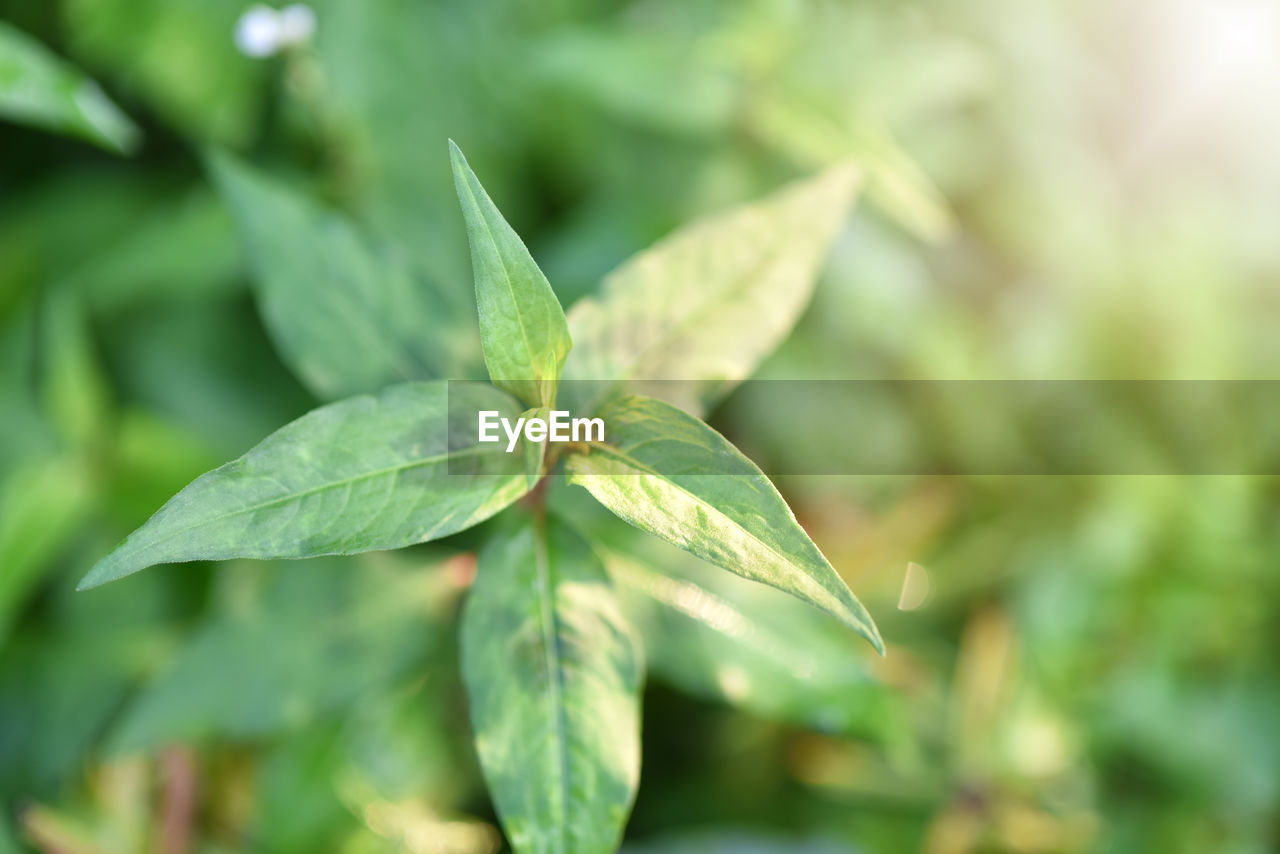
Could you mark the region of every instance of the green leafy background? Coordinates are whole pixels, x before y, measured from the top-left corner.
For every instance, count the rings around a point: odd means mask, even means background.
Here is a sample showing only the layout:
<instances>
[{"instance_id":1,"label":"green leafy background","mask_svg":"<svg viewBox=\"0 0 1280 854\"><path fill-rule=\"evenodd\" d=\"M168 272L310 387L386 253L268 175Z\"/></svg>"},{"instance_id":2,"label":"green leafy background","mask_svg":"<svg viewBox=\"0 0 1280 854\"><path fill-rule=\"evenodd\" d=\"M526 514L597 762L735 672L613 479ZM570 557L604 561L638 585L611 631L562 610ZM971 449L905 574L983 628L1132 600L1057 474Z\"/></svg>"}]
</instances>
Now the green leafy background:
<instances>
[{"instance_id":1,"label":"green leafy background","mask_svg":"<svg viewBox=\"0 0 1280 854\"><path fill-rule=\"evenodd\" d=\"M321 404L401 383L484 377L466 226L455 192L447 141L454 138L564 305L573 338L615 344L608 368L665 380L673 366L630 361L641 307L653 322L693 316L706 333L660 351L717 378L683 401L755 458L812 470L840 453L838 443L794 442L793 429L830 413L778 411L742 378L1270 379L1276 376L1280 217L1278 20L1270 5L1246 0L843 2L315 0L315 37L269 60L242 56L232 39L242 0L0 0L0 824L0 852L496 852L506 845L498 816L520 810L479 767L471 725L516 726L499 695L468 711L463 669L488 667L481 620L519 624L521 604L490 600L487 615L461 610L487 546L525 547L519 514L407 551L289 561L192 562L75 593L83 574L184 486ZM629 720L626 694L643 680L639 787L621 733L604 788L620 810L635 798L622 845L629 852L1265 852L1280 846L1280 579L1276 483L1265 477L779 477L778 491L877 621L888 655L788 594L729 574L615 520L576 485L552 484L550 549L574 553L583 534L600 546L564 584L566 610L595 625L632 626L572 665L590 680L604 659L644 671L583 698L579 714ZM696 246L762 257L637 308L620 305L657 256L669 271L708 269ZM741 208L809 175L846 174L862 193L852 213L814 190L770 221ZM984 439L982 413L952 412L930 429L942 451ZM898 609L910 562L931 586L919 608ZM607 845L621 822L577 828L581 847ZM620 591L620 615L589 595L603 572ZM692 250L671 231L706 215ZM698 304L711 292L726 295L721 313Z\"/></svg>"}]
</instances>

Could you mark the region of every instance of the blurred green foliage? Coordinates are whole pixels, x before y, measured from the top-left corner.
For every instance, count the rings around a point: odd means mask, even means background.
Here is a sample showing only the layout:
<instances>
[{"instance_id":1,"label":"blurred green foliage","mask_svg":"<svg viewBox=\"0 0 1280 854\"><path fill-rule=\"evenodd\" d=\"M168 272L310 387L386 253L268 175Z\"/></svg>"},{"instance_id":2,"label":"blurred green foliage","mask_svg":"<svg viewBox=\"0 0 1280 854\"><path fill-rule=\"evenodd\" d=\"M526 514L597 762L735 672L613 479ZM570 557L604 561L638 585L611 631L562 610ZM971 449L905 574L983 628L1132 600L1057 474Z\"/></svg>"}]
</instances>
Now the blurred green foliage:
<instances>
[{"instance_id":1,"label":"blurred green foliage","mask_svg":"<svg viewBox=\"0 0 1280 854\"><path fill-rule=\"evenodd\" d=\"M235 0L0 0L0 114L0 148L0 851L495 851L501 843L470 749L456 663L456 602L474 570L467 533L430 551L289 563L192 564L75 595L82 572L185 483L335 393L296 361L271 289L321 288L337 261L292 245L256 246L236 204L322 224L337 245L356 247L371 283L425 277L445 311L472 311L467 246L445 155L445 138L457 138L568 306L622 260L693 216L759 196L788 178L852 155L867 171L869 201L846 226L810 309L761 377L1270 379L1276 363L1280 127L1266 106L1280 98L1276 16L1252 0L882 3L865 0L442 2L316 0L316 37L265 61L240 55L232 31L249 4ZM637 557L630 530L595 515L570 491L552 498L631 555L610 568L624 585L662 593L635 605L649 657L643 784L629 830L629 851L1055 851L1264 852L1280 846L1280 581L1275 479L1245 477L791 478L779 483L800 519L877 618L889 650L883 662L786 596L717 573L661 547ZM748 388L713 414L718 428L764 458L793 452ZM465 340L407 336L465 377L482 369ZM918 609L896 611L908 561L926 566L931 595ZM959 413L935 429L944 444L982 424ZM250 164L237 173L207 169L224 148ZM124 159L48 129L135 153ZM271 268L315 272L289 282Z\"/></svg>"}]
</instances>

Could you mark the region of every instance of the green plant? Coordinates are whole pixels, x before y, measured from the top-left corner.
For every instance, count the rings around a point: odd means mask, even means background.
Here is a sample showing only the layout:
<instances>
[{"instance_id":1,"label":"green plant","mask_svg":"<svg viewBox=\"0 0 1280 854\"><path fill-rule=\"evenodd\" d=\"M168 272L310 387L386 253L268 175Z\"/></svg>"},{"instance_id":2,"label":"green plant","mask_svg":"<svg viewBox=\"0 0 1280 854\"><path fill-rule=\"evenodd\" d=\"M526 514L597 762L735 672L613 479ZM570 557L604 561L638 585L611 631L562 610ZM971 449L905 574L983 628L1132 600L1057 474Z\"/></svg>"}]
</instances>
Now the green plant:
<instances>
[{"instance_id":1,"label":"green plant","mask_svg":"<svg viewBox=\"0 0 1280 854\"><path fill-rule=\"evenodd\" d=\"M859 183L855 167L842 165L754 205L694 224L628 262L566 317L548 281L454 145L452 166L471 245L483 356L492 384L413 379L450 370L454 349L431 336L438 323L427 288L411 269L335 217L315 210L222 155L210 161L242 224L256 266L265 279L264 312L290 360L320 393L338 394L380 380L405 379L374 395L353 396L321 407L279 430L239 459L197 478L91 570L79 587L90 588L159 563L234 558L297 558L395 548L440 539L507 511L488 533L461 622L461 657L479 759L505 830L519 852L601 852L615 849L638 782L641 648L619 605L599 547L547 504L551 477L581 486L621 519L738 575L779 588L831 614L883 651L875 625L760 470L696 415L747 375L788 330L808 299L815 273ZM459 436L481 410L512 419L544 415L555 406L562 377L572 383L574 412L598 415L607 426L605 440L560 444L522 439L519 454ZM680 377L676 403L630 393L633 384Z\"/></svg>"}]
</instances>

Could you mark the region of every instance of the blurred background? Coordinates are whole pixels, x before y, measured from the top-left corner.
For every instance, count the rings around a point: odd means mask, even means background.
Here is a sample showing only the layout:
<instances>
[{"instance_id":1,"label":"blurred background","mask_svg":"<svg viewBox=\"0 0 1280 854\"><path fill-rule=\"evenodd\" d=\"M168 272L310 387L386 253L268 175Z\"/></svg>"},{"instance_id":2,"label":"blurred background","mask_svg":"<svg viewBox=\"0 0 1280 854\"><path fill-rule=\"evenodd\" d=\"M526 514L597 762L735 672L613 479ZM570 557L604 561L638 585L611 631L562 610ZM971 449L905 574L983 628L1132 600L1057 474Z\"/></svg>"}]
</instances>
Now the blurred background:
<instances>
[{"instance_id":1,"label":"blurred background","mask_svg":"<svg viewBox=\"0 0 1280 854\"><path fill-rule=\"evenodd\" d=\"M633 2L318 0L281 18L236 0L0 0L0 113L0 212L0 852L497 852L503 844L472 753L456 666L455 614L473 570L468 534L428 549L299 562L160 567L85 594L72 591L86 569L182 486L330 396L300 371L275 318L257 306L240 234L271 234L271 222L240 224L204 167L213 152L232 151L337 237L351 233L409 262L457 312L435 335L466 375L476 372L467 248L444 144L454 137L568 306L622 260L693 217L739 203L851 155L869 177L800 326L757 376L850 379L1277 379L1280 344L1280 7L1270 0L637 0ZM648 644L643 778L626 845L631 852L1260 852L1280 850L1280 490L1270 477L973 477L780 477L799 518L879 621L890 651L885 658L794 601L649 544L611 562ZM784 448L772 414L744 389L713 414L713 423L757 454L837 453L825 447ZM620 545L630 536L567 491L556 501ZM973 413L955 411L931 430L940 446L970 435ZM40 103L34 79L50 81L62 100Z\"/></svg>"}]
</instances>

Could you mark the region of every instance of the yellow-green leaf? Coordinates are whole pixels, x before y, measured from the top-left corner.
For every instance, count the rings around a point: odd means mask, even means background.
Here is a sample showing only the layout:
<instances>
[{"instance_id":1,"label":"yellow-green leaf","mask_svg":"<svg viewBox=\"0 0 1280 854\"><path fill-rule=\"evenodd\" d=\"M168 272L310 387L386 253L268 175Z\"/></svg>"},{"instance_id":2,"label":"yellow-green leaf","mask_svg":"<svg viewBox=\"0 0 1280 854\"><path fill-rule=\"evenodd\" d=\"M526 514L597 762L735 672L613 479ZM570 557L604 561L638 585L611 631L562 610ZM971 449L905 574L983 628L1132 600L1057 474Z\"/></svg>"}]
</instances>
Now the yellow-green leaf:
<instances>
[{"instance_id":1,"label":"yellow-green leaf","mask_svg":"<svg viewBox=\"0 0 1280 854\"><path fill-rule=\"evenodd\" d=\"M565 379L604 381L573 386L575 411L587 412L628 388L665 399L698 414L747 376L787 335L809 300L824 257L846 215L860 180L860 171L850 163L792 185L767 198L691 224L626 262L604 280L600 294L574 304L568 322L577 346L566 365Z\"/></svg>"},{"instance_id":2,"label":"yellow-green leaf","mask_svg":"<svg viewBox=\"0 0 1280 854\"><path fill-rule=\"evenodd\" d=\"M586 452L570 455L565 465L571 483L580 484L620 518L731 572L784 590L839 618L883 653L883 644L871 617L803 529L771 482L754 464L711 427L665 402L631 395L606 406L600 413L607 426L606 443L592 443Z\"/></svg>"}]
</instances>

